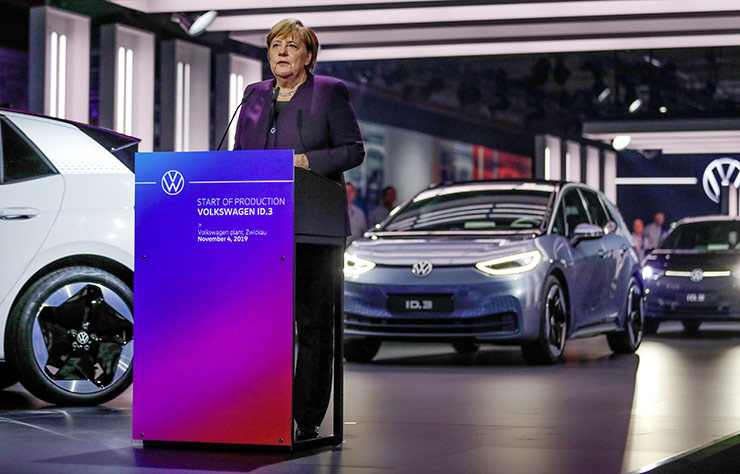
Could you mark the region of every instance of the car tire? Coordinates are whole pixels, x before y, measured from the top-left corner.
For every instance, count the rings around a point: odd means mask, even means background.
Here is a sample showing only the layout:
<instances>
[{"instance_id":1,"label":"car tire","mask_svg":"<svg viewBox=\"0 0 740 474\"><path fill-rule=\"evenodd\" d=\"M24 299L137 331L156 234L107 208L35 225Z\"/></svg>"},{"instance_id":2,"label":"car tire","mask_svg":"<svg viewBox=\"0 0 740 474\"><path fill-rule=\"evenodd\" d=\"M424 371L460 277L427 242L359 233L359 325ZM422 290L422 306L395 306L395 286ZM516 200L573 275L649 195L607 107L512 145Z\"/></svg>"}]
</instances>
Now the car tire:
<instances>
[{"instance_id":1,"label":"car tire","mask_svg":"<svg viewBox=\"0 0 740 474\"><path fill-rule=\"evenodd\" d=\"M639 347L643 339L645 323L644 316L644 305L642 295L642 291L636 279L631 277L629 284L628 291L625 303L625 314L624 325L620 330L607 334L607 340L610 347L614 353L621 354L633 354Z\"/></svg>"},{"instance_id":2,"label":"car tire","mask_svg":"<svg viewBox=\"0 0 740 474\"><path fill-rule=\"evenodd\" d=\"M659 321L649 320L645 320L644 323L643 331L644 335L653 335L657 334L659 327L660 323Z\"/></svg>"},{"instance_id":3,"label":"car tire","mask_svg":"<svg viewBox=\"0 0 740 474\"><path fill-rule=\"evenodd\" d=\"M17 377L10 368L7 363L0 363L0 390L7 388L17 383L18 379Z\"/></svg>"},{"instance_id":4,"label":"car tire","mask_svg":"<svg viewBox=\"0 0 740 474\"><path fill-rule=\"evenodd\" d=\"M348 362L365 363L370 362L378 352L381 344L380 340L364 338L349 338L344 340L344 357Z\"/></svg>"},{"instance_id":5,"label":"car tire","mask_svg":"<svg viewBox=\"0 0 740 474\"><path fill-rule=\"evenodd\" d=\"M699 332L699 330L701 323L700 321L682 321L682 324L685 332L689 334L695 334Z\"/></svg>"},{"instance_id":6,"label":"car tire","mask_svg":"<svg viewBox=\"0 0 740 474\"><path fill-rule=\"evenodd\" d=\"M472 342L456 342L451 344L455 351L459 354L464 355L468 355L476 353L479 349L479 345Z\"/></svg>"},{"instance_id":7,"label":"car tire","mask_svg":"<svg viewBox=\"0 0 740 474\"><path fill-rule=\"evenodd\" d=\"M567 306L562 285L559 279L551 275L547 278L544 286L542 312L540 320L540 333L537 340L523 343L521 347L525 359L528 364L555 364L562 359L567 336L568 324Z\"/></svg>"},{"instance_id":8,"label":"car tire","mask_svg":"<svg viewBox=\"0 0 740 474\"><path fill-rule=\"evenodd\" d=\"M75 406L105 403L122 393L132 382L133 368L133 291L117 277L101 269L82 266L60 268L42 277L30 286L11 310L5 337L7 361L18 376L23 386L36 397L53 404Z\"/></svg>"}]
</instances>

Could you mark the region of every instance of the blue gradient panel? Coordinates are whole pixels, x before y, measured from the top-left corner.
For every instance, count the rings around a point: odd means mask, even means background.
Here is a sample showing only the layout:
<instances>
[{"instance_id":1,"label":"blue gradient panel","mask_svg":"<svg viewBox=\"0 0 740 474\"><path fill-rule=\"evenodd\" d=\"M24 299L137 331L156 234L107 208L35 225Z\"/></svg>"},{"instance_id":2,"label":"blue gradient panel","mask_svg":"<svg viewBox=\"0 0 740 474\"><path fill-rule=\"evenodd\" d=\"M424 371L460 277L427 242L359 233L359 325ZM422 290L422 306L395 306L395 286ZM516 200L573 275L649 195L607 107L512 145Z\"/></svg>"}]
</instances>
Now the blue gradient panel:
<instances>
[{"instance_id":1,"label":"blue gradient panel","mask_svg":"<svg viewBox=\"0 0 740 474\"><path fill-rule=\"evenodd\" d=\"M136 153L135 313L136 369L134 373L133 439L149 441L220 443L291 446L292 416L291 412L293 357L293 150L258 151L165 153Z\"/></svg>"}]
</instances>

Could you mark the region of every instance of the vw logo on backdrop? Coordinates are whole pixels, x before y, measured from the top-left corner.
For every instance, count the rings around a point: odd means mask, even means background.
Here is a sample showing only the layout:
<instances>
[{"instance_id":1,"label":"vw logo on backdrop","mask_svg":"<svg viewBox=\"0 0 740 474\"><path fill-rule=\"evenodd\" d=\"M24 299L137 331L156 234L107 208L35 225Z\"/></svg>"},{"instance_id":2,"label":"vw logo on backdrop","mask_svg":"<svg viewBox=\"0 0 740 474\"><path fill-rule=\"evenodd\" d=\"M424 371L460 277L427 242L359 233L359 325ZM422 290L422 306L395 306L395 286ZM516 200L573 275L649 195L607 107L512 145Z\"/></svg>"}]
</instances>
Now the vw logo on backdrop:
<instances>
[{"instance_id":1,"label":"vw logo on backdrop","mask_svg":"<svg viewBox=\"0 0 740 474\"><path fill-rule=\"evenodd\" d=\"M703 270L699 268L698 268L691 271L690 276L691 281L696 282L700 282L703 278Z\"/></svg>"},{"instance_id":2,"label":"vw logo on backdrop","mask_svg":"<svg viewBox=\"0 0 740 474\"><path fill-rule=\"evenodd\" d=\"M424 277L428 275L432 272L433 268L432 262L427 261L420 261L412 264L412 272L415 276L420 277Z\"/></svg>"},{"instance_id":3,"label":"vw logo on backdrop","mask_svg":"<svg viewBox=\"0 0 740 474\"><path fill-rule=\"evenodd\" d=\"M703 174L702 182L705 193L711 200L717 203L720 203L721 186L726 186L731 184L737 188L740 188L740 161L732 158L725 157L714 160L708 165Z\"/></svg>"},{"instance_id":4,"label":"vw logo on backdrop","mask_svg":"<svg viewBox=\"0 0 740 474\"><path fill-rule=\"evenodd\" d=\"M182 174L178 171L174 170L170 170L163 175L161 185L164 192L169 195L177 195L183 190L184 186L184 178Z\"/></svg>"}]
</instances>

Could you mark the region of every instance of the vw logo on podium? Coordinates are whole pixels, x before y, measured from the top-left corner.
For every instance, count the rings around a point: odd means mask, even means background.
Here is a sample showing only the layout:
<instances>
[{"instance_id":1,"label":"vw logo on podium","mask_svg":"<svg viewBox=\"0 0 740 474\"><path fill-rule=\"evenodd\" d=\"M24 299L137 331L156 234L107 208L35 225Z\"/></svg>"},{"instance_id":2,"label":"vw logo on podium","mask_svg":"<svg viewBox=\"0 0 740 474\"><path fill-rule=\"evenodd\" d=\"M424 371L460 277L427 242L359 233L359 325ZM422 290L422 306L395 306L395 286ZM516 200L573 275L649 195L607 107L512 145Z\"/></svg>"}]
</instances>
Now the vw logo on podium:
<instances>
[{"instance_id":1,"label":"vw logo on podium","mask_svg":"<svg viewBox=\"0 0 740 474\"><path fill-rule=\"evenodd\" d=\"M740 161L726 157L713 160L707 167L704 172L702 181L704 191L709 198L716 203L720 203L721 186L729 186L731 183L735 188L740 188Z\"/></svg>"},{"instance_id":2,"label":"vw logo on podium","mask_svg":"<svg viewBox=\"0 0 740 474\"><path fill-rule=\"evenodd\" d=\"M184 178L182 174L178 171L174 170L170 170L163 175L161 185L164 192L169 195L177 195L183 190L184 186Z\"/></svg>"}]
</instances>

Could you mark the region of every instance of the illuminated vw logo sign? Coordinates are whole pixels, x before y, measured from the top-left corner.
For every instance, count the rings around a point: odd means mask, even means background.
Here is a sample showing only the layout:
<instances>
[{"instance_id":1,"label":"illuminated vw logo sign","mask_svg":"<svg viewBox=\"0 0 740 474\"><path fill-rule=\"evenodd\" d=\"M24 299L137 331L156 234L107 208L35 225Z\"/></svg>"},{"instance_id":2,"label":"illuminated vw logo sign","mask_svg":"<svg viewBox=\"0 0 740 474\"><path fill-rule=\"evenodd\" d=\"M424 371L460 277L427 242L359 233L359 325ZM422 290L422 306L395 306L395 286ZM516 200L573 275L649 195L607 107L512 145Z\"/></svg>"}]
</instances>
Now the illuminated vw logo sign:
<instances>
[{"instance_id":1,"label":"illuminated vw logo sign","mask_svg":"<svg viewBox=\"0 0 740 474\"><path fill-rule=\"evenodd\" d=\"M690 276L691 281L695 282L699 282L703 279L704 275L703 274L703 270L699 268L698 268L691 271Z\"/></svg>"},{"instance_id":2,"label":"illuminated vw logo sign","mask_svg":"<svg viewBox=\"0 0 740 474\"><path fill-rule=\"evenodd\" d=\"M704 171L702 180L703 188L707 196L714 202L719 203L721 191L721 186L729 186L731 183L735 188L740 188L740 161L726 157L717 159L711 162Z\"/></svg>"},{"instance_id":3,"label":"illuminated vw logo sign","mask_svg":"<svg viewBox=\"0 0 740 474\"><path fill-rule=\"evenodd\" d=\"M85 332L81 332L77 334L76 339L79 344L84 345L89 343L90 341L89 335Z\"/></svg>"},{"instance_id":4,"label":"illuminated vw logo sign","mask_svg":"<svg viewBox=\"0 0 740 474\"><path fill-rule=\"evenodd\" d=\"M412 264L412 272L415 276L420 277L424 277L428 275L432 272L433 268L432 262L427 261L420 261Z\"/></svg>"},{"instance_id":5,"label":"illuminated vw logo sign","mask_svg":"<svg viewBox=\"0 0 740 474\"><path fill-rule=\"evenodd\" d=\"M170 170L163 175L161 185L164 192L169 195L177 195L183 190L184 186L184 178L182 174L178 171L174 170Z\"/></svg>"}]
</instances>

